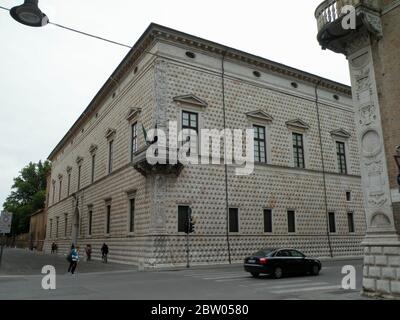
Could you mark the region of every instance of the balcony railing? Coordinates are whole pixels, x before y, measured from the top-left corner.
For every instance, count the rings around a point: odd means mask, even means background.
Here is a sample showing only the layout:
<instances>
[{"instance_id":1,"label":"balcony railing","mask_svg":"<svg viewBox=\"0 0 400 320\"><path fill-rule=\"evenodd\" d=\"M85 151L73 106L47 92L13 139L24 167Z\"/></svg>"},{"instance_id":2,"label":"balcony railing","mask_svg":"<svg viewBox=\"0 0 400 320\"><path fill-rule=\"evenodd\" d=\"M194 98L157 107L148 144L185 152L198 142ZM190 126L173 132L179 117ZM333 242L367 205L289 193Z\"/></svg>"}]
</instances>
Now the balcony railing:
<instances>
[{"instance_id":1,"label":"balcony railing","mask_svg":"<svg viewBox=\"0 0 400 320\"><path fill-rule=\"evenodd\" d=\"M352 6L356 8L364 2L363 0L326 0L318 6L315 12L315 16L317 20L318 26L318 32L320 32L326 25L336 21L339 19L348 12L342 13L342 8L348 5Z\"/></svg>"}]
</instances>

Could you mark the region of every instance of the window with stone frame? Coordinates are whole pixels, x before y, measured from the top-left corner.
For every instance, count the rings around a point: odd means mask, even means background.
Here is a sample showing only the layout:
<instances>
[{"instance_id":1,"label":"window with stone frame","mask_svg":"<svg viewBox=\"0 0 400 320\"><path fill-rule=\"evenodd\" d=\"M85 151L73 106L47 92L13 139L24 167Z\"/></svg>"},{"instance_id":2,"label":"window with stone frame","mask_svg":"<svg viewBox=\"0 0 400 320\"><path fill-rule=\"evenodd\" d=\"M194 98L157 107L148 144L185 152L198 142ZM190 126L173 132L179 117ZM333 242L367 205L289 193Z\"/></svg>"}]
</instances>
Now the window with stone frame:
<instances>
[{"instance_id":1,"label":"window with stone frame","mask_svg":"<svg viewBox=\"0 0 400 320\"><path fill-rule=\"evenodd\" d=\"M295 211L291 210L290 209L287 213L288 225L288 232L291 233L295 233L296 231Z\"/></svg>"},{"instance_id":2,"label":"window with stone frame","mask_svg":"<svg viewBox=\"0 0 400 320\"><path fill-rule=\"evenodd\" d=\"M191 210L192 209L188 206L178 206L178 232L187 232L187 229L190 218Z\"/></svg>"},{"instance_id":3,"label":"window with stone frame","mask_svg":"<svg viewBox=\"0 0 400 320\"><path fill-rule=\"evenodd\" d=\"M185 111L182 111L182 130L188 131L189 130L194 131L196 134L196 138L198 137L199 129L199 114L195 112L187 111L183 110ZM194 137L190 134L188 133L183 137L184 143L186 143L191 142ZM196 145L196 150L193 150L192 151L190 147L188 153L187 151L187 156L191 156L189 155L194 151L196 154L197 150L197 146Z\"/></svg>"},{"instance_id":4,"label":"window with stone frame","mask_svg":"<svg viewBox=\"0 0 400 320\"><path fill-rule=\"evenodd\" d=\"M334 212L330 212L328 213L329 221L329 229L330 233L336 233L336 219L335 214Z\"/></svg>"},{"instance_id":5,"label":"window with stone frame","mask_svg":"<svg viewBox=\"0 0 400 320\"><path fill-rule=\"evenodd\" d=\"M296 168L300 168L304 169L305 167L304 145L304 138L303 134L294 132L292 133L293 143L293 153L294 165Z\"/></svg>"},{"instance_id":6,"label":"window with stone frame","mask_svg":"<svg viewBox=\"0 0 400 320\"><path fill-rule=\"evenodd\" d=\"M234 233L238 233L239 231L239 209L237 208L229 208L229 232Z\"/></svg>"},{"instance_id":7,"label":"window with stone frame","mask_svg":"<svg viewBox=\"0 0 400 320\"><path fill-rule=\"evenodd\" d=\"M266 139L266 130L265 126L253 125L254 133L254 158L255 162L264 163L268 162L267 161Z\"/></svg>"},{"instance_id":8,"label":"window with stone frame","mask_svg":"<svg viewBox=\"0 0 400 320\"><path fill-rule=\"evenodd\" d=\"M134 154L138 151L138 126L137 122L136 122L131 125L131 161L133 161Z\"/></svg>"},{"instance_id":9,"label":"window with stone frame","mask_svg":"<svg viewBox=\"0 0 400 320\"><path fill-rule=\"evenodd\" d=\"M267 233L272 233L273 231L272 213L272 210L270 209L264 209L264 232Z\"/></svg>"},{"instance_id":10,"label":"window with stone frame","mask_svg":"<svg viewBox=\"0 0 400 320\"><path fill-rule=\"evenodd\" d=\"M347 168L346 149L345 144L344 142L336 141L336 146L337 158L339 173L343 174L347 174L348 173Z\"/></svg>"}]
</instances>

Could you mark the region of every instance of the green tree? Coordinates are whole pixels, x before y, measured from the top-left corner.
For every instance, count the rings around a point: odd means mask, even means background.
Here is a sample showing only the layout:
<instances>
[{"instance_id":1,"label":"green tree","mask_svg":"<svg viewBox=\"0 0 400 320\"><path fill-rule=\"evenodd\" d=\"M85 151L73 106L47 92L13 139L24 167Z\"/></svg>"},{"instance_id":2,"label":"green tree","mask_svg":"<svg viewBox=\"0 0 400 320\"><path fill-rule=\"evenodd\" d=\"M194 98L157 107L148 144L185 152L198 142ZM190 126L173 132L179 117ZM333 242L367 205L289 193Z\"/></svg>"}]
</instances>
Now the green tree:
<instances>
[{"instance_id":1,"label":"green tree","mask_svg":"<svg viewBox=\"0 0 400 320\"><path fill-rule=\"evenodd\" d=\"M11 193L7 198L3 205L4 210L13 213L12 230L12 234L16 235L29 232L29 227L30 215L39 210L44 208L45 204L47 175L51 167L50 162L46 161L44 162L40 161L37 163L30 163L20 171L20 175L16 178L14 178L14 182Z\"/></svg>"}]
</instances>

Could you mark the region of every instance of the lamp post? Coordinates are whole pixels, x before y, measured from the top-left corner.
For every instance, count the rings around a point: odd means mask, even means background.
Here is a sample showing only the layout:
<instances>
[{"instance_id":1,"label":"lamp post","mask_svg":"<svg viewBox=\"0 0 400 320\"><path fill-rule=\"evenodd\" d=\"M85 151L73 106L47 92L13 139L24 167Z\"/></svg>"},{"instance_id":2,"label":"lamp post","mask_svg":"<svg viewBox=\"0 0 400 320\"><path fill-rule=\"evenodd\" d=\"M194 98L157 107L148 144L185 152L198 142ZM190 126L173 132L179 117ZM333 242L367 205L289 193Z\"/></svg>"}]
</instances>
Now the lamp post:
<instances>
[{"instance_id":1,"label":"lamp post","mask_svg":"<svg viewBox=\"0 0 400 320\"><path fill-rule=\"evenodd\" d=\"M10 14L13 19L22 24L32 27L41 27L47 25L49 21L48 17L39 9L38 4L38 0L24 0L24 4L14 7L10 10Z\"/></svg>"}]
</instances>

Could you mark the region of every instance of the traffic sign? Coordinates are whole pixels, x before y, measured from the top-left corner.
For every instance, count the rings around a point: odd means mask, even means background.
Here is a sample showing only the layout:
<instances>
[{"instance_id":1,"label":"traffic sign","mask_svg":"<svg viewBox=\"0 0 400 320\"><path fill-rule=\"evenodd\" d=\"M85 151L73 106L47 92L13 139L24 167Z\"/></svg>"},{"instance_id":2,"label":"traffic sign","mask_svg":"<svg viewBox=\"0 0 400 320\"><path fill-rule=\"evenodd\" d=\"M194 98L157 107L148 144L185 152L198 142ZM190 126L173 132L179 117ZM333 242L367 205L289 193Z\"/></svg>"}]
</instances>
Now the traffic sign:
<instances>
[{"instance_id":1,"label":"traffic sign","mask_svg":"<svg viewBox=\"0 0 400 320\"><path fill-rule=\"evenodd\" d=\"M3 211L0 216L0 234L7 234L11 232L11 226L12 218L12 214L7 212Z\"/></svg>"}]
</instances>

